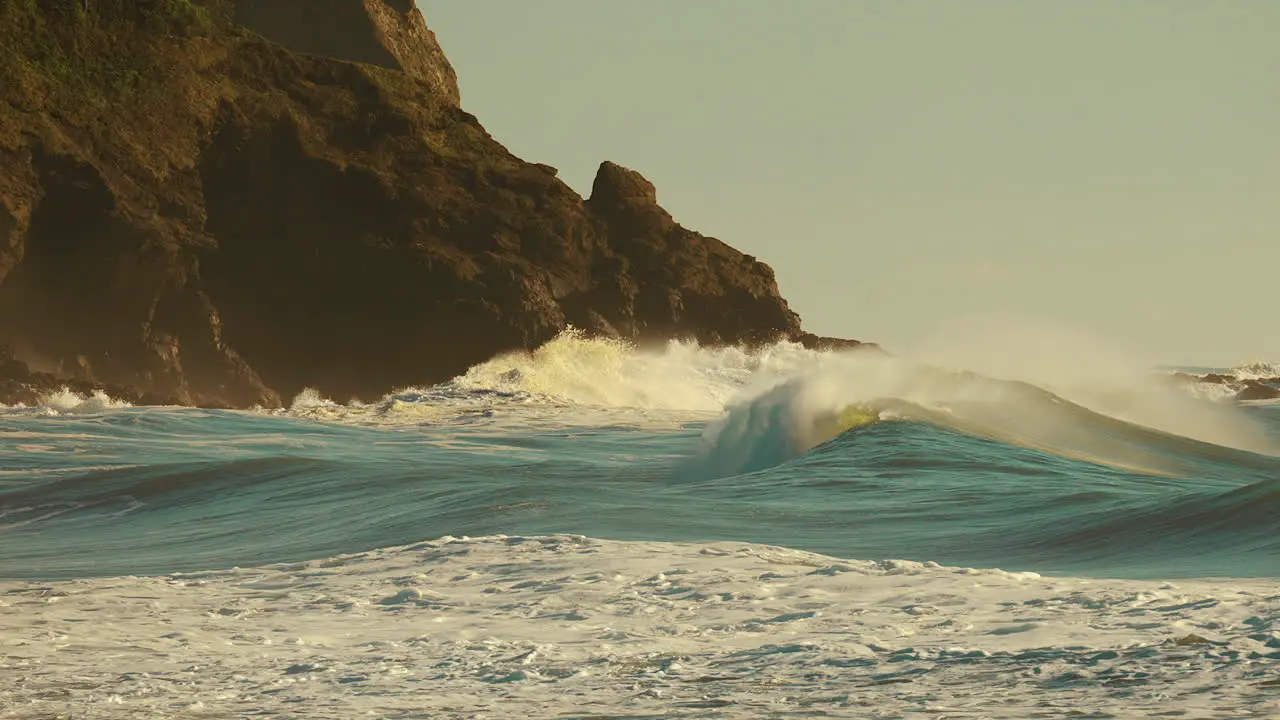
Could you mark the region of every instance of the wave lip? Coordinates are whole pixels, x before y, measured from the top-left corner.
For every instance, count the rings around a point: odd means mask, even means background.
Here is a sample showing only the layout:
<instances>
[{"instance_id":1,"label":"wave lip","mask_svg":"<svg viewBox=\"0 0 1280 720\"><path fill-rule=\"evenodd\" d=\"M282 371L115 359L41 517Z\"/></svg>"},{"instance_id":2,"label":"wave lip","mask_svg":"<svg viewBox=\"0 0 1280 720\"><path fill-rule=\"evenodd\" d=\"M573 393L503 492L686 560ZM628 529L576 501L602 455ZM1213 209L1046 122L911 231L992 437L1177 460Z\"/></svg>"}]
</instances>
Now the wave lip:
<instances>
[{"instance_id":1,"label":"wave lip","mask_svg":"<svg viewBox=\"0 0 1280 720\"><path fill-rule=\"evenodd\" d=\"M743 392L705 432L703 449L689 472L717 476L760 470L781 464L853 428L877 420L903 420L927 423L954 432L1040 450L1063 457L1154 475L1182 475L1196 472L1200 444L1273 455L1277 446L1264 430L1234 407L1203 401L1157 381L1146 385L1062 384L1053 390L1029 382L991 377L963 370L952 370L889 357L854 355L829 360L800 375L756 393ZM830 420L851 410L869 421L846 424Z\"/></svg>"}]
</instances>

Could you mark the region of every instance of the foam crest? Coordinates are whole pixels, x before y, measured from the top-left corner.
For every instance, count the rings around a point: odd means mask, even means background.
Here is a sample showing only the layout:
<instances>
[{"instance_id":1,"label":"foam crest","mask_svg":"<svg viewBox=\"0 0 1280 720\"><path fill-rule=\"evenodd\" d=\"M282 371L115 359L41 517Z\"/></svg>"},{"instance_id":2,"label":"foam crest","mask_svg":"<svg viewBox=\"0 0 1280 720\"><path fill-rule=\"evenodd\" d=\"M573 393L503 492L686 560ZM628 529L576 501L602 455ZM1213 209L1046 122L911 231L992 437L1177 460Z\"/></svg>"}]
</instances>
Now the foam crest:
<instances>
[{"instance_id":1,"label":"foam crest","mask_svg":"<svg viewBox=\"0 0 1280 720\"><path fill-rule=\"evenodd\" d=\"M298 413L304 413L308 411L332 409L340 407L339 404L325 397L317 390L313 388L305 388L295 397L290 406L290 411Z\"/></svg>"},{"instance_id":2,"label":"foam crest","mask_svg":"<svg viewBox=\"0 0 1280 720\"><path fill-rule=\"evenodd\" d=\"M42 397L39 407L34 409L50 414L89 413L95 413L132 407L128 402L112 398L100 390L87 394L77 393L64 386L59 390Z\"/></svg>"},{"instance_id":3,"label":"foam crest","mask_svg":"<svg viewBox=\"0 0 1280 720\"><path fill-rule=\"evenodd\" d=\"M1272 362L1256 361L1232 368L1229 372L1241 381L1250 380L1266 381L1280 378L1280 362Z\"/></svg>"},{"instance_id":4,"label":"foam crest","mask_svg":"<svg viewBox=\"0 0 1280 720\"><path fill-rule=\"evenodd\" d=\"M664 348L648 351L618 340L585 337L571 328L535 351L511 353L480 364L450 384L456 388L533 395L578 404L609 407L707 412L721 412L726 402L748 384L770 384L813 364L823 355L788 341L753 351L732 347L710 349L683 342L670 342Z\"/></svg>"}]
</instances>

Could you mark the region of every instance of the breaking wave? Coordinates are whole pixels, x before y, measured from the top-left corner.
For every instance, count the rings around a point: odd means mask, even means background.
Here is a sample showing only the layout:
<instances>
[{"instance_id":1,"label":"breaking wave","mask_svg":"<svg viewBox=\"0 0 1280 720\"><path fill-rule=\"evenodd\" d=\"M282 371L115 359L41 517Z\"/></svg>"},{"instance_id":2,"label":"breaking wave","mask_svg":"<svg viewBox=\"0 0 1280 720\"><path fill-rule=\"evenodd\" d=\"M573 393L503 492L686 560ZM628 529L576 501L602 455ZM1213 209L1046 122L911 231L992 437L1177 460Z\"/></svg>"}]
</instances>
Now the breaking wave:
<instances>
[{"instance_id":1,"label":"breaking wave","mask_svg":"<svg viewBox=\"0 0 1280 720\"><path fill-rule=\"evenodd\" d=\"M427 537L570 532L615 539L759 541L848 557L900 557L974 566L1129 575L1264 574L1277 563L1280 416L1271 408L1197 398L1159 372L1078 340L976 341L895 356L871 349L819 353L788 342L752 350L673 343L653 350L567 333L536 351L497 357L444 384L400 390L372 403L336 403L311 390L300 394L288 409L246 412L127 407L103 397L57 396L42 408L0 412L0 528L5 544L0 576L135 574L306 559L408 543Z\"/></svg>"}]
</instances>

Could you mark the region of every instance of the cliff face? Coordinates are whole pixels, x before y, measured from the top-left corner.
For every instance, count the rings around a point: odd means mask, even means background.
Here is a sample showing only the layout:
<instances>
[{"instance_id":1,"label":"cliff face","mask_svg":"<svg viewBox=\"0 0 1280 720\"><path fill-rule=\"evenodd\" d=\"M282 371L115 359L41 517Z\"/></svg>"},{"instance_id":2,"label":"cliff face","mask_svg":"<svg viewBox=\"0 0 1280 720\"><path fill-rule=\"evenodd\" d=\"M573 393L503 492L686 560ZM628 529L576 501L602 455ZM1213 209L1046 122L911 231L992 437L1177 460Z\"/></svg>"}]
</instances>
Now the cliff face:
<instances>
[{"instance_id":1,"label":"cliff face","mask_svg":"<svg viewBox=\"0 0 1280 720\"><path fill-rule=\"evenodd\" d=\"M250 30L295 51L401 70L424 82L432 93L457 105L461 102L456 74L413 0L236 0L235 20Z\"/></svg>"},{"instance_id":2,"label":"cliff face","mask_svg":"<svg viewBox=\"0 0 1280 720\"><path fill-rule=\"evenodd\" d=\"M91 12L0 1L0 82L0 339L32 368L205 405L277 405L308 385L338 399L372 399L398 386L440 382L501 351L538 346L570 324L595 332L644 341L686 336L708 343L754 343L789 337L815 344L779 294L771 268L719 241L682 228L658 205L654 186L634 171L604 162L586 202L556 178L554 169L522 162L487 134L475 118L459 108L456 81L434 38L409 0L245 0L188 5L173 0L159 18L151 6L101 0ZM243 23L280 43L237 29Z\"/></svg>"}]
</instances>

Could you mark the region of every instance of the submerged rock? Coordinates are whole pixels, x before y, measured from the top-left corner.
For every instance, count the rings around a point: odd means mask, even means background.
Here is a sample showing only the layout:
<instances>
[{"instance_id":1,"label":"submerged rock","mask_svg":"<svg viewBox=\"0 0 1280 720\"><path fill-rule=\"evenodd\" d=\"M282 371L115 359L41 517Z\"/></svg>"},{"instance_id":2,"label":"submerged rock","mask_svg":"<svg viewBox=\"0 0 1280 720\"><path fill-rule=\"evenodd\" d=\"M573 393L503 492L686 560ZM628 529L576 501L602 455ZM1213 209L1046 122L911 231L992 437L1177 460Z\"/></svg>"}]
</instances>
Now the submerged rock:
<instances>
[{"instance_id":1,"label":"submerged rock","mask_svg":"<svg viewBox=\"0 0 1280 720\"><path fill-rule=\"evenodd\" d=\"M1172 643L1177 646L1200 645L1208 645L1213 644L1213 642L1199 635L1193 634L1188 634L1188 635L1174 639Z\"/></svg>"},{"instance_id":2,"label":"submerged rock","mask_svg":"<svg viewBox=\"0 0 1280 720\"><path fill-rule=\"evenodd\" d=\"M503 351L535 348L569 327L643 343L682 337L710 344L755 344L790 338L814 348L858 345L803 333L767 265L717 240L682 227L659 205L654 185L634 170L604 161L586 201L557 179L554 169L525 162L506 151L459 103L456 78L421 15L409 0L209 0L192 5L103 3L74 23L58 5L0 4L0 66L0 342L12 342L56 377L127 389L126 395L213 406L276 406L309 386L338 401L375 398L397 387L441 382Z\"/></svg>"}]
</instances>

